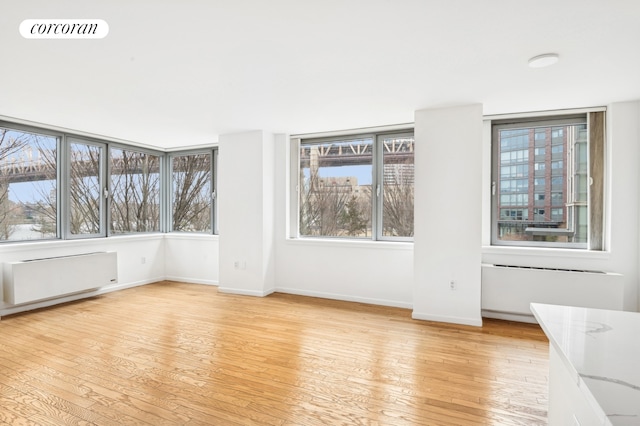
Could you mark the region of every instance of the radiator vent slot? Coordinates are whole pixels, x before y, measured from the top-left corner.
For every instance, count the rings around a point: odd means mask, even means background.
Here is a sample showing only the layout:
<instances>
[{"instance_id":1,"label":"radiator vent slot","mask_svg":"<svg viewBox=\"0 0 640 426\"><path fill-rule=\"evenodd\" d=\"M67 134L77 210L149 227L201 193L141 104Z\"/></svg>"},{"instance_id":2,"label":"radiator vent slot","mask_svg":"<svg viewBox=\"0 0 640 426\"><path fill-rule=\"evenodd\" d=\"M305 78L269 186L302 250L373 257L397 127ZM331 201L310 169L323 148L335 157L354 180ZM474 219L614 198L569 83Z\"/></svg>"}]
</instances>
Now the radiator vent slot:
<instances>
[{"instance_id":1,"label":"radiator vent slot","mask_svg":"<svg viewBox=\"0 0 640 426\"><path fill-rule=\"evenodd\" d=\"M583 273L602 274L606 273L602 271L586 270L577 269L555 268L543 267L521 266L509 265L499 264L491 265L498 268L526 269L532 270L553 271Z\"/></svg>"}]
</instances>

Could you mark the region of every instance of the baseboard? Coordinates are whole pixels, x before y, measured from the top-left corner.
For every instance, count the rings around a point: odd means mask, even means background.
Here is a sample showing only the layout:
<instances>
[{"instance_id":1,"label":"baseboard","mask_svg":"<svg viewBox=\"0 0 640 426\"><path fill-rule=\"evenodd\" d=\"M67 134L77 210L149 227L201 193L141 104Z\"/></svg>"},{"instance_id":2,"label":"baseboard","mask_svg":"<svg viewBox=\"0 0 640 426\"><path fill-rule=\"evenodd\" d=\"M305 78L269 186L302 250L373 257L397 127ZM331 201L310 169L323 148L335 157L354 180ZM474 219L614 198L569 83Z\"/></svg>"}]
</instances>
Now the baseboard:
<instances>
[{"instance_id":1,"label":"baseboard","mask_svg":"<svg viewBox=\"0 0 640 426\"><path fill-rule=\"evenodd\" d=\"M369 298L332 293L302 290L292 288L276 287L275 291L277 292L296 295L313 297L344 301L361 303L409 309L412 309L412 304L403 302L383 299Z\"/></svg>"},{"instance_id":2,"label":"baseboard","mask_svg":"<svg viewBox=\"0 0 640 426\"><path fill-rule=\"evenodd\" d=\"M177 276L166 276L163 280L185 283L199 284L217 286L220 284L217 280L208 280L202 279L188 278Z\"/></svg>"},{"instance_id":3,"label":"baseboard","mask_svg":"<svg viewBox=\"0 0 640 426\"><path fill-rule=\"evenodd\" d=\"M482 310L482 316L488 318L519 322L529 323L536 324L538 323L533 315L530 315L518 313L511 313L501 312L489 310Z\"/></svg>"},{"instance_id":4,"label":"baseboard","mask_svg":"<svg viewBox=\"0 0 640 426\"><path fill-rule=\"evenodd\" d=\"M478 319L473 318L457 317L426 314L412 312L412 319L431 321L449 323L482 327L482 318Z\"/></svg>"},{"instance_id":5,"label":"baseboard","mask_svg":"<svg viewBox=\"0 0 640 426\"><path fill-rule=\"evenodd\" d=\"M269 295L273 293L274 289L262 291L252 290L239 289L226 287L218 287L218 290L220 293L233 294L250 296L259 297L264 297Z\"/></svg>"}]
</instances>

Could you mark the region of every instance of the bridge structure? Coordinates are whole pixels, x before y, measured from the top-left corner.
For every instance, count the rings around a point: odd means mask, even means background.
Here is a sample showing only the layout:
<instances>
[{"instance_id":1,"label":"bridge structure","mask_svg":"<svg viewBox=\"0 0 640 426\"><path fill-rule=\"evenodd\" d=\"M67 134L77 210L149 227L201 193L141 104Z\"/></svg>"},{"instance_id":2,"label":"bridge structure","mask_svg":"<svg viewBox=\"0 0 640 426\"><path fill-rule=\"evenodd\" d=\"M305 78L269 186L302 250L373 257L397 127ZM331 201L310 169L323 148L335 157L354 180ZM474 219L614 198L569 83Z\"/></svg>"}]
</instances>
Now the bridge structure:
<instances>
[{"instance_id":1,"label":"bridge structure","mask_svg":"<svg viewBox=\"0 0 640 426\"><path fill-rule=\"evenodd\" d=\"M321 167L329 167L353 165L360 165L371 163L373 146L371 138L358 140L321 144L302 145L300 151L300 156L301 166L314 168ZM412 161L414 153L414 138L403 137L405 138L391 138L383 142L382 147L385 164L405 164Z\"/></svg>"},{"instance_id":2,"label":"bridge structure","mask_svg":"<svg viewBox=\"0 0 640 426\"><path fill-rule=\"evenodd\" d=\"M317 145L302 145L300 153L301 166L315 168L366 164L371 162L373 145L370 140L354 140L345 142ZM34 150L31 146L27 145L19 151L0 159L0 178L7 180L12 183L38 181L55 179L56 174L55 163L52 159L56 158L55 152L40 149ZM410 138L387 139L382 146L385 164L405 164L412 161L414 150L414 140ZM132 156L125 159L121 155L110 160L110 173L115 174L148 172L150 165L144 156ZM82 156L73 160L73 170L83 176L95 175L99 167L96 159L86 156ZM159 171L159 160L150 166ZM205 168L210 166L203 163L198 166Z\"/></svg>"},{"instance_id":3,"label":"bridge structure","mask_svg":"<svg viewBox=\"0 0 640 426\"><path fill-rule=\"evenodd\" d=\"M57 174L55 161L56 155L54 151L39 150L35 153L31 146L26 147L0 160L0 179L12 183L31 182L56 179ZM140 156L130 156L125 159L122 155L111 159L110 174L139 174L151 172L159 172L159 158L155 161L149 161L148 157ZM73 173L79 176L94 176L99 173L100 167L97 158L82 154L74 158L72 166Z\"/></svg>"}]
</instances>

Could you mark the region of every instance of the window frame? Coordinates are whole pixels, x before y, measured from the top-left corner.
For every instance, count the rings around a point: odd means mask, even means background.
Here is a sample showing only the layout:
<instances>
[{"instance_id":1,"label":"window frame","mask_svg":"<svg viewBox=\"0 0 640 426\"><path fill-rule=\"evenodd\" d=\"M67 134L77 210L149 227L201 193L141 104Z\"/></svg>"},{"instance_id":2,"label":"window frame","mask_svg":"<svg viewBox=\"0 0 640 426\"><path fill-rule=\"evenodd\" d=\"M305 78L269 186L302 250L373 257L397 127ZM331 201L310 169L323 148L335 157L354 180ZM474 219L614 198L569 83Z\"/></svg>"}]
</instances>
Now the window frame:
<instances>
[{"instance_id":1,"label":"window frame","mask_svg":"<svg viewBox=\"0 0 640 426\"><path fill-rule=\"evenodd\" d=\"M218 147L213 145L196 149L174 150L157 150L140 145L107 138L97 137L81 132L75 132L50 126L11 121L0 117L0 126L10 131L29 133L56 138L56 237L20 240L0 240L0 245L72 240L94 239L128 235L144 235L177 232L187 234L218 235L217 171ZM111 190L111 167L112 149L137 152L159 157L160 175L160 226L158 231L113 233L110 228L112 195ZM171 231L171 182L170 157L190 155L195 153L206 153L211 155L211 183L210 232ZM99 165L100 194L99 207L99 232L88 234L71 234L71 227L71 147L73 143L98 147L102 150Z\"/></svg>"},{"instance_id":2,"label":"window frame","mask_svg":"<svg viewBox=\"0 0 640 426\"><path fill-rule=\"evenodd\" d=\"M164 183L163 177L165 173L165 160L166 153L159 151L140 147L133 145L128 145L120 143L108 143L107 172L109 197L109 201L107 207L107 236L140 235L162 233L164 228L164 217L165 211L163 203ZM131 151L148 155L153 155L159 157L159 229L156 231L149 231L113 232L111 228L111 220L112 222L111 212L113 200L113 189L111 184L112 174L111 166L112 166L112 149L124 151Z\"/></svg>"},{"instance_id":3,"label":"window frame","mask_svg":"<svg viewBox=\"0 0 640 426\"><path fill-rule=\"evenodd\" d=\"M381 139L392 137L404 137L409 136L413 137L415 142L415 134L413 126L400 126L389 129L375 129L342 133L342 132L304 136L291 136L290 141L289 161L290 167L289 232L289 238L304 240L319 240L326 239L340 241L348 241L361 242L365 241L396 242L413 242L414 237L390 236L383 235L384 195L384 147ZM371 237L365 237L312 235L302 235L300 231L300 196L302 189L299 179L301 171L300 158L300 150L303 145L366 138L372 138L371 187Z\"/></svg>"},{"instance_id":4,"label":"window frame","mask_svg":"<svg viewBox=\"0 0 640 426\"><path fill-rule=\"evenodd\" d=\"M164 181L164 190L161 190L161 202L165 205L164 212L163 229L166 233L202 235L218 235L217 220L217 211L218 207L217 198L217 172L218 148L204 148L202 149L196 149L173 151L166 153L163 163L166 173L163 173ZM174 200L173 181L173 158L180 157L205 154L211 155L210 168L210 185L211 189L209 198L210 202L210 212L209 216L210 224L210 228L209 232L197 231L173 230L173 204ZM163 203L162 199L166 200Z\"/></svg>"},{"instance_id":5,"label":"window frame","mask_svg":"<svg viewBox=\"0 0 640 426\"><path fill-rule=\"evenodd\" d=\"M61 158L64 154L64 148L66 135L62 132L46 128L34 126L26 124L16 123L0 119L0 127L14 131L36 134L56 138L56 236L47 238L19 240L0 240L0 245L7 244L34 243L46 241L56 241L62 239L64 235L65 229L64 221L62 220L63 214L62 210L64 205L63 199L62 181L64 174L61 165L62 163Z\"/></svg>"},{"instance_id":6,"label":"window frame","mask_svg":"<svg viewBox=\"0 0 640 426\"><path fill-rule=\"evenodd\" d=\"M387 236L383 235L384 231L384 195L385 191L384 174L384 145L381 140L387 138L399 138L411 136L414 140L414 159L413 163L415 168L415 133L413 129L401 132L384 132L376 134L376 139L374 142L374 147L377 151L377 155L374 155L374 166L373 173L377 175L377 184L381 190L372 191L375 196L376 206L375 210L372 214L372 221L374 217L376 221L376 229L371 233L376 235L376 240L381 241L390 241L413 242L413 236ZM415 202L415 191L414 193L414 204Z\"/></svg>"},{"instance_id":7,"label":"window frame","mask_svg":"<svg viewBox=\"0 0 640 426\"><path fill-rule=\"evenodd\" d=\"M62 166L64 173L63 180L61 184L64 188L64 196L63 203L65 207L63 219L65 224L65 239L70 240L107 237L107 233L108 223L107 219L109 191L108 182L108 173L107 169L108 161L108 144L103 141L98 141L88 138L73 135L67 135L64 144L64 158ZM97 147L101 150L98 175L99 181L99 233L91 233L73 234L71 228L71 193L72 187L71 183L72 179L71 172L72 167L71 150L71 143L90 146Z\"/></svg>"},{"instance_id":8,"label":"window frame","mask_svg":"<svg viewBox=\"0 0 640 426\"><path fill-rule=\"evenodd\" d=\"M555 127L580 122L586 125L587 139L587 152L592 153L592 146L599 145L603 147L605 143L604 135L597 141L592 141L591 120L594 113L602 113L601 120L605 120L604 114L606 110L602 108L570 111L541 113L528 115L507 116L490 119L491 129L491 169L490 178L494 189L500 179L499 170L501 166L498 134L499 130L523 128ZM532 247L562 249L573 249L591 251L601 251L604 244L604 230L601 226L597 240L593 238L592 223L594 217L603 220L604 214L602 206L605 193L600 194L600 211L595 213L593 203L591 189L592 184L587 186L587 243L564 243L541 241L508 241L500 240L498 236L498 222L499 218L498 205L498 191L491 191L490 214L490 244L495 247ZM589 181L598 180L601 184L604 179L604 152L600 158L595 160L588 155L587 162L587 177ZM565 157L561 161L568 163L564 167L568 172L575 159ZM594 161L600 166L600 172L592 177L592 169ZM562 235L571 230L567 228L558 228L557 235ZM538 148L536 136L538 132L534 130L533 149ZM546 190L551 193L555 191L550 180ZM566 193L572 192L572 187L567 183ZM533 193L537 192L535 184L532 183ZM571 148L561 154L569 155ZM565 214L568 215L567 206L564 206ZM567 226L572 226L567 216ZM551 179L559 177L551 173ZM549 135L552 145L554 139ZM558 129L551 128L551 133ZM541 176L533 179L546 178ZM529 221L534 222L533 216ZM543 207L534 206L538 209ZM555 205L550 207L557 208Z\"/></svg>"}]
</instances>

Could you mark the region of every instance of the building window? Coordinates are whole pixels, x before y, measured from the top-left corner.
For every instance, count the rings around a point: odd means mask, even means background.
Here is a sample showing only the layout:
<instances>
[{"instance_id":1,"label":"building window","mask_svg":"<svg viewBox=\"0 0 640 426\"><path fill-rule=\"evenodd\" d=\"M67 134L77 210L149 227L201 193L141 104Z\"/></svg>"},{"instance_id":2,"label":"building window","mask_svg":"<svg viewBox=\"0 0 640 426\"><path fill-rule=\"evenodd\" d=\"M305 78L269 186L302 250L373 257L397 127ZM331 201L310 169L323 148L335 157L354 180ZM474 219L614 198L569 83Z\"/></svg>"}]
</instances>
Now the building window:
<instances>
[{"instance_id":1,"label":"building window","mask_svg":"<svg viewBox=\"0 0 640 426\"><path fill-rule=\"evenodd\" d=\"M540 118L493 121L494 153L493 181L499 184L501 196L493 195L492 245L520 245L592 249L597 250L602 248L602 207L603 155L587 155L588 151L602 153L604 142L604 111L592 113ZM514 176L522 166L533 172L527 191L530 196L524 201L505 177ZM511 154L514 135L518 135L518 149L532 151L535 155L525 164ZM588 192L587 187L592 180L600 190ZM527 207L521 211L510 208L514 206ZM528 217L524 212L533 211L532 217ZM552 154L544 156L544 152Z\"/></svg>"},{"instance_id":2,"label":"building window","mask_svg":"<svg viewBox=\"0 0 640 426\"><path fill-rule=\"evenodd\" d=\"M58 205L57 156L60 137L57 136L0 126L0 240L13 241L52 239L58 237Z\"/></svg>"},{"instance_id":3,"label":"building window","mask_svg":"<svg viewBox=\"0 0 640 426\"><path fill-rule=\"evenodd\" d=\"M299 147L299 188L298 195L299 235L305 237L342 237L386 240L409 239L413 238L414 184L414 140L412 131L389 134L373 134L317 139L302 140Z\"/></svg>"},{"instance_id":4,"label":"building window","mask_svg":"<svg viewBox=\"0 0 640 426\"><path fill-rule=\"evenodd\" d=\"M213 180L213 168L214 160L212 152L199 152L186 155L174 155L170 156L171 184L171 231L207 233L211 233L213 229L215 188Z\"/></svg>"},{"instance_id":5,"label":"building window","mask_svg":"<svg viewBox=\"0 0 640 426\"><path fill-rule=\"evenodd\" d=\"M379 170L378 183L381 194L380 201L383 207L378 210L382 217L379 237L386 238L412 238L414 230L414 134L401 134L399 135L379 135L377 139L379 152L382 156L382 166Z\"/></svg>"},{"instance_id":6,"label":"building window","mask_svg":"<svg viewBox=\"0 0 640 426\"><path fill-rule=\"evenodd\" d=\"M160 167L161 157L155 154L123 148L110 148L110 155L110 233L117 234L144 232L160 232Z\"/></svg>"},{"instance_id":7,"label":"building window","mask_svg":"<svg viewBox=\"0 0 640 426\"><path fill-rule=\"evenodd\" d=\"M105 200L104 165L105 145L103 144L74 139L68 143L68 154L69 172L68 183L69 205L69 232L71 237L104 236L106 233L103 220Z\"/></svg>"}]
</instances>

